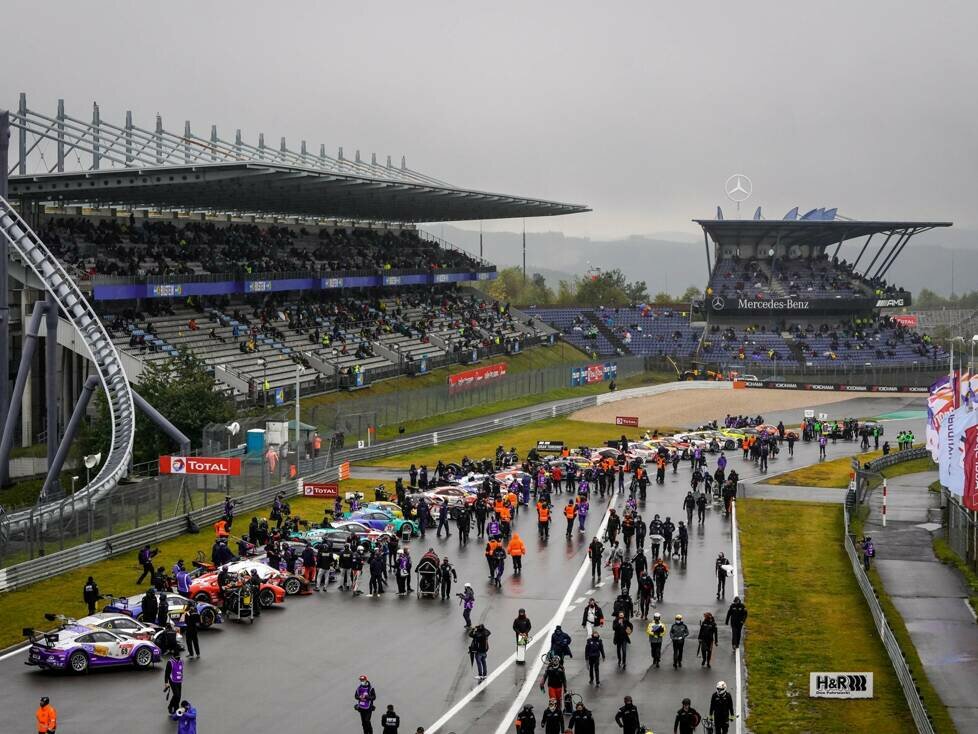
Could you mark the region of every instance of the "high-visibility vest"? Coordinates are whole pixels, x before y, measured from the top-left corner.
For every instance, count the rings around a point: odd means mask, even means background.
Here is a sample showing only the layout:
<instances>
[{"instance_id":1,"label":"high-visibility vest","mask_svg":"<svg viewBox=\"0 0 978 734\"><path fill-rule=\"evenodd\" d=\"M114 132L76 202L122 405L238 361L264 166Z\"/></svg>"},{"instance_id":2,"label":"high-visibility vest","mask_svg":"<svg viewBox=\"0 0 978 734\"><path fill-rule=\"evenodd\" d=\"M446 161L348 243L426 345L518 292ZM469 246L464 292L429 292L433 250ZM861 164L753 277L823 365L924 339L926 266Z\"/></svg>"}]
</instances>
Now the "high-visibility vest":
<instances>
[{"instance_id":1,"label":"high-visibility vest","mask_svg":"<svg viewBox=\"0 0 978 734\"><path fill-rule=\"evenodd\" d=\"M539 522L547 522L549 519L549 510L546 506L538 505L538 516Z\"/></svg>"},{"instance_id":2,"label":"high-visibility vest","mask_svg":"<svg viewBox=\"0 0 978 734\"><path fill-rule=\"evenodd\" d=\"M574 518L576 514L576 510L573 504L568 504L564 510L565 517L570 520Z\"/></svg>"}]
</instances>

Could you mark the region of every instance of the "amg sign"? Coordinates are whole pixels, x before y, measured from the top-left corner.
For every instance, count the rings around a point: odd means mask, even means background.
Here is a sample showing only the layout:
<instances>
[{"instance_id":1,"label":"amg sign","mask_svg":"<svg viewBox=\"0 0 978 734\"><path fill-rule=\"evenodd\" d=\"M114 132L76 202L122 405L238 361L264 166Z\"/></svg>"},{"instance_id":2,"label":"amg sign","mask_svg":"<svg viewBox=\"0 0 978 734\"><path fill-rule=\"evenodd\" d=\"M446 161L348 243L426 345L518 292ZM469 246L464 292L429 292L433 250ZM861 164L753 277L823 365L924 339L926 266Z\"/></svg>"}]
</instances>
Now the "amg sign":
<instances>
[{"instance_id":1,"label":"amg sign","mask_svg":"<svg viewBox=\"0 0 978 734\"><path fill-rule=\"evenodd\" d=\"M810 697L847 699L864 698L873 698L873 672L810 672Z\"/></svg>"}]
</instances>

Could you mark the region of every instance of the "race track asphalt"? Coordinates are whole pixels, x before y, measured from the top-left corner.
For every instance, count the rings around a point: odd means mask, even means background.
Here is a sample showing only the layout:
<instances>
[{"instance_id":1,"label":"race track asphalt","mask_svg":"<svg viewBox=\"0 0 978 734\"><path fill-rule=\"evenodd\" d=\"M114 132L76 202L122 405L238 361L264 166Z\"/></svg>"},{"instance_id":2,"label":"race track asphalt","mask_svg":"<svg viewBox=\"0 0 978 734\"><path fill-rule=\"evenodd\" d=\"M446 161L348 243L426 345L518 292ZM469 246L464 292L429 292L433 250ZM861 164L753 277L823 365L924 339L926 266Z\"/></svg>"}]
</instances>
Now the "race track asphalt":
<instances>
[{"instance_id":1,"label":"race track asphalt","mask_svg":"<svg viewBox=\"0 0 978 734\"><path fill-rule=\"evenodd\" d=\"M378 691L375 732L386 704L393 703L402 720L401 731L413 734L417 726L429 727L476 687L458 603L393 595L353 598L333 587L325 594L288 599L282 608L268 611L253 625L226 623L201 635L202 659L188 661L184 694L198 709L200 734L276 731L360 732L359 718L352 708L358 675L367 674ZM593 594L608 615L617 592L607 569L601 585L592 589L588 572L572 594L563 625L573 638L574 659L566 661L570 687L594 713L599 732L616 730L613 717L624 695L632 695L645 723L657 732L670 730L679 701L687 695L704 715L717 679L725 680L733 693L736 678L728 628L721 624L733 595L729 581L726 599L717 601L714 560L720 551L732 557L731 520L712 508L703 528L693 527L687 567L673 562L660 611L666 621L683 612L691 633L682 670L672 670L670 649L666 648L661 669L652 668L643 622L636 620L627 671L617 671L609 622L602 634L609 659L602 665L602 688L590 688L583 659L584 635L580 625L583 599ZM488 659L490 674L515 651L511 622L522 606L538 630L554 616L586 557L586 548L609 502L595 498L585 534L575 531L570 541L564 540L564 518L555 516L549 543L538 540L534 513L522 513L514 525L528 547L522 578L513 576L508 562L502 590L494 590L488 582L482 544L474 536L467 548L459 548L457 537L411 541L414 560L429 547L449 556L459 573L459 585L469 580L477 593L473 620L485 623L492 633ZM173 732L162 693L162 665L146 673L120 669L78 677L48 674L24 666L25 652L0 660L0 701L5 731L30 731L38 697L48 695L59 712L59 730L66 732ZM495 733L504 720L533 664L548 646L543 639L529 650L526 666L511 664L438 728L443 732ZM687 463L661 487L650 485L648 500L639 508L647 522L655 512L678 521L690 477ZM695 655L698 623L705 611L712 611L720 624L720 641L710 670L701 667ZM816 462L817 447L800 443L790 464L784 455L770 464L772 473ZM871 400L872 415L920 404L895 396L893 400ZM868 415L859 398L832 406L832 415ZM754 465L730 454L730 465L749 483L758 476ZM535 684L528 699L539 716L547 702ZM841 442L828 455L851 453L855 446ZM796 423L799 414L765 417ZM922 421L909 424L922 435ZM904 425L895 421L889 435Z\"/></svg>"}]
</instances>

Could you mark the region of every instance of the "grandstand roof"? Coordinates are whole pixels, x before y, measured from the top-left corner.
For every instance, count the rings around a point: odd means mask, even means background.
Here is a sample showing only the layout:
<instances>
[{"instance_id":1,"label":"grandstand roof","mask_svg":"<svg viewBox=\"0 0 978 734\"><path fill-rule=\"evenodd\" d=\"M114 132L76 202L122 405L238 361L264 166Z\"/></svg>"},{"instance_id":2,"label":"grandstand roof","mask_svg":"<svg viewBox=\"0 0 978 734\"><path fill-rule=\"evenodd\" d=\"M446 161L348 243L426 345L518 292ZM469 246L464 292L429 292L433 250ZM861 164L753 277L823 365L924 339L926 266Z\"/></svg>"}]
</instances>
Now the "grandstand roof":
<instances>
[{"instance_id":1,"label":"grandstand roof","mask_svg":"<svg viewBox=\"0 0 978 734\"><path fill-rule=\"evenodd\" d=\"M933 228L953 226L951 222L893 221L860 221L841 219L824 221L816 220L729 220L722 219L705 220L692 220L700 225L717 245L750 245L761 246L779 244L789 246L795 244L818 246L834 245L846 240L877 234L904 233L916 234Z\"/></svg>"},{"instance_id":2,"label":"grandstand roof","mask_svg":"<svg viewBox=\"0 0 978 734\"><path fill-rule=\"evenodd\" d=\"M425 222L549 216L590 211L586 206L492 193L437 184L342 173L291 164L254 161L208 163L11 176L9 180L10 197L62 203L82 203L100 206L128 206L199 211L237 212L397 222Z\"/></svg>"}]
</instances>

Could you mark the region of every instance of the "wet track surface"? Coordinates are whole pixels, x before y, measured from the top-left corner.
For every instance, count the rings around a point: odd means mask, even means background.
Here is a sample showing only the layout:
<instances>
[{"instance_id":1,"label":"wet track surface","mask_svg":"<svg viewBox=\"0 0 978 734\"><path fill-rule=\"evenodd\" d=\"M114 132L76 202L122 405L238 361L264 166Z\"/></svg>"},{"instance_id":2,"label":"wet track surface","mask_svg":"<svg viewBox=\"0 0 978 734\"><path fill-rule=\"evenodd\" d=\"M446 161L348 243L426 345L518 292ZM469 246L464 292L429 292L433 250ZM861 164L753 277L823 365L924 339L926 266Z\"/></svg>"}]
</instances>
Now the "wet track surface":
<instances>
[{"instance_id":1,"label":"wet track surface","mask_svg":"<svg viewBox=\"0 0 978 734\"><path fill-rule=\"evenodd\" d=\"M201 634L202 659L187 661L184 694L198 709L200 734L285 730L360 732L359 716L353 711L353 693L359 674L367 674L378 691L374 728L379 733L379 717L389 702L401 716L403 733L433 724L477 687L457 600L420 599L413 595L352 598L333 585L327 593L288 599L281 608L265 612L254 625L226 623ZM624 695L633 695L645 725L657 732L671 730L674 713L685 695L705 715L716 680L724 679L735 695L735 671L729 629L721 623L734 593L729 581L725 600L717 601L714 561L720 551L732 557L731 520L711 507L704 526L692 525L688 564L673 563L660 610L666 623L682 612L690 629L682 670L672 669L670 648L666 646L661 669L652 668L644 621L636 618L627 671L617 671L609 619L602 633L607 659L601 667L602 688L588 686L581 621L583 600L593 594L609 617L617 590L606 568L602 584L593 589L589 572L572 594L562 625L571 634L574 657L566 662L570 688L593 710L599 731L614 730L613 716ZM457 537L414 539L410 545L415 562L429 546L452 560L460 576L456 591L468 580L477 594L472 620L485 623L492 633L488 663L490 673L506 663L515 650L512 621L521 606L526 609L537 633L554 616L586 558L586 548L610 502L593 496L586 534L574 530L571 540L565 540L560 495L554 495L555 515L548 543L537 538L535 513L523 510L513 525L528 546L521 577L513 576L509 560L501 590L489 583L482 542L473 535L468 547L460 548ZM125 669L75 677L46 674L24 666L25 652L0 661L0 700L7 730L29 731L38 696L48 695L59 711L60 727L67 732L172 732L162 692L162 665L147 673ZM512 730L506 715L532 667L549 645L543 638L529 648L526 665L509 664L439 728L444 732L495 732L502 723ZM669 469L664 486L650 485L647 501L639 508L646 522L655 514L686 519L680 505L690 482L688 463L674 475ZM714 613L720 626L720 641L710 670L701 667L695 652L699 621L706 610ZM829 407L830 416L868 416L902 408L912 401L896 397L889 399L857 399ZM790 464L785 452L771 463L770 474L816 462L817 447L800 443ZM759 473L737 453L729 454L730 464L748 484ZM547 701L535 684L528 698L539 718ZM854 452L855 444L840 442L829 450L829 458ZM764 417L797 423L798 410L789 415ZM890 439L903 422L886 429ZM613 499L620 511L623 499Z\"/></svg>"}]
</instances>

